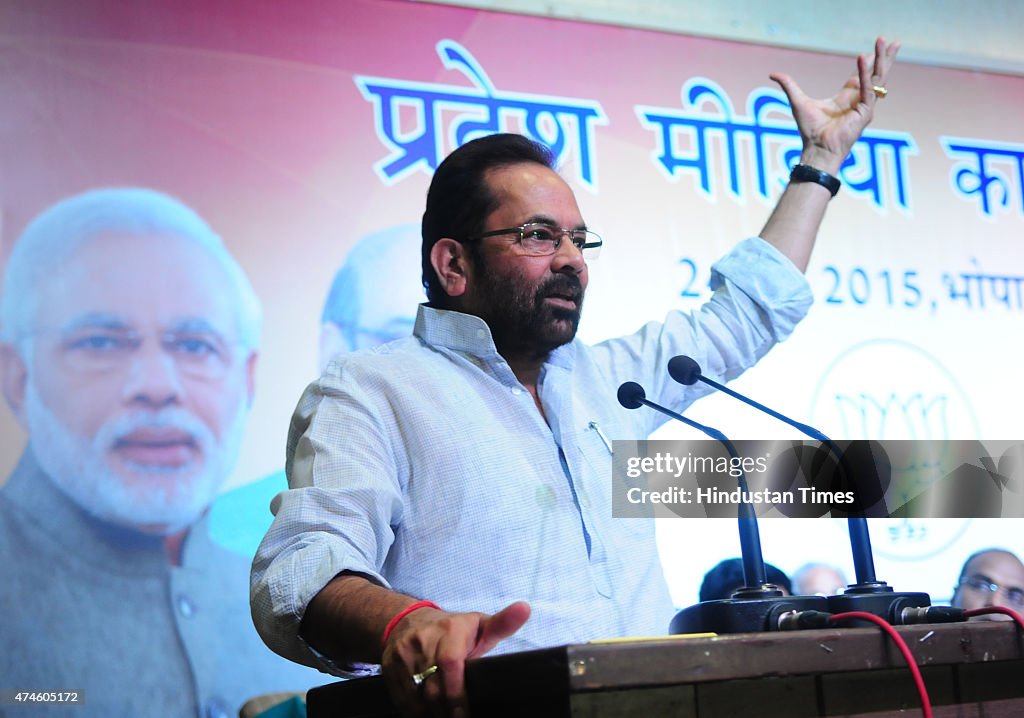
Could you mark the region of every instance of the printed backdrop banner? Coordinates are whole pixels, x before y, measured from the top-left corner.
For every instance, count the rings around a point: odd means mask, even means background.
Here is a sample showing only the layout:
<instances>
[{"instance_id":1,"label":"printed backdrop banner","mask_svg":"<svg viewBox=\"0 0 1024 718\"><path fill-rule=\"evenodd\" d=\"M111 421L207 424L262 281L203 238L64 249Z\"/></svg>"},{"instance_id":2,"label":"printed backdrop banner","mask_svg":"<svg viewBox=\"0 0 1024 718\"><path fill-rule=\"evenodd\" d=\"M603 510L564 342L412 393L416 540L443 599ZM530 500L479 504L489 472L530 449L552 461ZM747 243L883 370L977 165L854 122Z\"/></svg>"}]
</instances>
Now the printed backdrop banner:
<instances>
[{"instance_id":1,"label":"printed backdrop banner","mask_svg":"<svg viewBox=\"0 0 1024 718\"><path fill-rule=\"evenodd\" d=\"M497 131L523 132L552 146L590 227L606 239L601 258L593 264L581 335L589 341L629 332L673 309L694 310L707 298L711 264L741 239L757 234L782 190L801 146L784 97L766 74L788 72L813 96L831 96L854 70L854 58L401 1L211 2L69 2L0 4L0 259L4 261L31 218L64 197L99 187L148 187L178 198L207 221L247 273L263 306L264 321L252 403L238 461L223 489L236 489L281 471L288 419L304 386L318 374L333 276L362 238L418 224L432 170L450 150L471 138ZM842 169L843 187L830 206L808 274L817 303L795 333L733 387L841 439L1022 439L1024 384L1018 378L1024 340L1024 79L902 63L896 67L874 122ZM971 550L997 542L1024 553L1019 520L903 522L876 528L879 577L947 599L959 563ZM676 603L693 603L701 573L722 557L739 553L731 527L675 520L660 535ZM413 314L418 258L412 248L345 286L360 328L372 328L375 307L413 287L404 315ZM736 438L800 438L792 430L718 395L698 402L687 414ZM840 525L815 546L775 521L764 530L767 558L788 570L814 558L850 567ZM0 412L0 477L8 476L25 447L25 433L11 411ZM684 427L668 426L660 438L696 438ZM161 267L124 267L124 272L161 274ZM689 547L717 545L721 549L695 554Z\"/></svg>"}]
</instances>

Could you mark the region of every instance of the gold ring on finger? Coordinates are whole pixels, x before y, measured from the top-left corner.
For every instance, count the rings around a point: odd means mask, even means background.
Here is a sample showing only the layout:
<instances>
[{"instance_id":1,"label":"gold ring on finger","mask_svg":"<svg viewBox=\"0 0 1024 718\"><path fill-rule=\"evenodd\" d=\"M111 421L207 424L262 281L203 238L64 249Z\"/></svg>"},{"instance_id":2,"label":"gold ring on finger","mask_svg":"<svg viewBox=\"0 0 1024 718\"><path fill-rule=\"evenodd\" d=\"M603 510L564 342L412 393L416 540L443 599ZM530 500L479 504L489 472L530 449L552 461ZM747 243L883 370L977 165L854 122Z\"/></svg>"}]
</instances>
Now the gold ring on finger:
<instances>
[{"instance_id":1,"label":"gold ring on finger","mask_svg":"<svg viewBox=\"0 0 1024 718\"><path fill-rule=\"evenodd\" d=\"M436 664L428 667L421 672L412 674L412 680L416 687L420 687L424 681L439 670L439 668Z\"/></svg>"}]
</instances>

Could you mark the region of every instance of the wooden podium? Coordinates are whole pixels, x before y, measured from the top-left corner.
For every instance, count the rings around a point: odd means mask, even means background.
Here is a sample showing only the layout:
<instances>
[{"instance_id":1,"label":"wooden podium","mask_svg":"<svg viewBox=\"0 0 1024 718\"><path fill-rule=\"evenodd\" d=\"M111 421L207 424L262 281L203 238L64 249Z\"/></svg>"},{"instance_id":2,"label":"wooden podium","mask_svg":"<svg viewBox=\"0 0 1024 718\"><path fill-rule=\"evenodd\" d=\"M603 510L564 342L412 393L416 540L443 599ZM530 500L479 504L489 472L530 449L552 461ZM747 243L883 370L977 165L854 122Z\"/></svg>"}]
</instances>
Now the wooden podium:
<instances>
[{"instance_id":1,"label":"wooden podium","mask_svg":"<svg viewBox=\"0 0 1024 718\"><path fill-rule=\"evenodd\" d=\"M515 716L538 718L561 716L585 717L700 718L723 716L756 716L766 718L836 716L890 717L920 714L920 703L910 674L896 645L877 628L845 628L781 633L743 634L587 643L477 659L467 664L466 677L471 710L475 718ZM1024 638L1012 622L974 622L898 627L921 668L937 718L1004 718L1024 716ZM310 690L307 697L309 718L379 718L399 715L389 701L381 678L375 677L335 683Z\"/></svg>"}]
</instances>

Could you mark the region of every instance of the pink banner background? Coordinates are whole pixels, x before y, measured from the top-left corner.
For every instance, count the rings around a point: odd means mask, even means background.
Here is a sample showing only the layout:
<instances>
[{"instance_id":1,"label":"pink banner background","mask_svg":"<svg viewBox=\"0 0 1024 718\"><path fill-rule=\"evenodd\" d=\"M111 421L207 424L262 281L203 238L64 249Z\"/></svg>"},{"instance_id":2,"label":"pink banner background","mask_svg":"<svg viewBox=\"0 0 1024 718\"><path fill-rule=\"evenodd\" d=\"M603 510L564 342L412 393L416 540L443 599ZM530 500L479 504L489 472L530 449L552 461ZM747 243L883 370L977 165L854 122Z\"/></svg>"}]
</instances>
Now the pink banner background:
<instances>
[{"instance_id":1,"label":"pink banner background","mask_svg":"<svg viewBox=\"0 0 1024 718\"><path fill-rule=\"evenodd\" d=\"M639 123L636 105L681 109L680 87L692 77L710 78L728 94L738 116L744 114L747 94L770 85L769 70L789 72L813 95L831 95L854 67L851 58L602 26L389 0L250 4L186 2L0 3L0 261L31 218L60 198L98 186L143 185L175 195L209 221L244 267L264 305L265 323L255 399L239 463L224 488L238 486L281 469L288 418L302 389L316 374L320 310L334 272L359 237L391 225L419 221L429 177L423 170L387 185L373 169L389 153L374 130L374 110L353 81L356 75L472 88L464 75L442 67L435 48L440 40L455 40L483 67L499 93L530 93L599 102L608 121L593 128L597 189L578 188L587 222L607 239L605 252L594 268L582 332L589 340L626 332L674 307L693 308L699 302L678 296L689 280L681 257L694 262L704 291L708 266L737 241L759 231L781 186L775 183L770 203L755 196L749 146L740 144L741 196L728 195L721 143L711 143L711 197L702 196L692 173L668 180L652 160L656 134ZM829 397L837 391L886 397L900 391L942 394L948 412L919 420L942 438L1021 438L1024 384L1017 379L1024 341L1024 311L996 305L980 310L946 298L942 275L975 270L1023 275L1024 186L1010 182L1008 206L983 216L977 200L956 193L951 183L954 161L941 150L941 136L1023 144L1024 79L903 64L896 69L873 128L912 134L918 150L906 159L909 209L898 208L888 183L882 209L845 188L832 204L809 275L820 301L794 337L736 384L740 390L837 435L859 432ZM786 430L714 397L695 406L690 414L739 438L787 435ZM915 590L947 590L954 564L979 543L1011 543L1022 553L1020 534L978 522L973 534L956 533L941 580ZM924 302L915 309L883 301L882 272L896 278L917 271ZM846 281L859 267L872 281L871 301L828 303L833 277L828 266ZM0 483L17 460L25 438L10 413L0 409ZM883 545L879 554L907 561L934 554L936 546ZM869 417L862 431L903 439L911 428ZM672 580L680 603L689 603L696 560ZM680 546L693 527L666 528L666 552ZM571 176L580 158L570 152L565 172Z\"/></svg>"}]
</instances>

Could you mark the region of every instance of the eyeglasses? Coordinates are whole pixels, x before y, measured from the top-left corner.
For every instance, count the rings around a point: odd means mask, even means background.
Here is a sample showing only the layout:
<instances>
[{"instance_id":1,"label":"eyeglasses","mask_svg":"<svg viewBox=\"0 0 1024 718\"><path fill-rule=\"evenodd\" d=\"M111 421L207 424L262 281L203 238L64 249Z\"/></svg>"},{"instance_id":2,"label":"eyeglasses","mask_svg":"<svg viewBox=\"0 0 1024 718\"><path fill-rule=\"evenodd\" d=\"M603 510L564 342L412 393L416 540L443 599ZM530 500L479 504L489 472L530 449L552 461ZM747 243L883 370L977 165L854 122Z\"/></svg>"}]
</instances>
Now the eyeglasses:
<instances>
[{"instance_id":1,"label":"eyeglasses","mask_svg":"<svg viewBox=\"0 0 1024 718\"><path fill-rule=\"evenodd\" d=\"M148 340L147 335L127 328L88 327L75 330L61 337L58 347L63 360L69 368L84 373L107 373L124 371L138 358ZM223 377L234 361L237 348L213 331L196 329L192 330L174 330L158 333L155 337L163 356L167 357L181 374L203 380L215 380Z\"/></svg>"},{"instance_id":2,"label":"eyeglasses","mask_svg":"<svg viewBox=\"0 0 1024 718\"><path fill-rule=\"evenodd\" d=\"M979 593L986 592L996 593L1002 588L1005 592L1007 603L1017 607L1024 607L1024 588L1014 587L1005 587L991 581L987 576L979 575L971 575L960 580L958 586L966 587Z\"/></svg>"},{"instance_id":3,"label":"eyeglasses","mask_svg":"<svg viewBox=\"0 0 1024 718\"><path fill-rule=\"evenodd\" d=\"M532 256L548 256L558 251L564 237L568 237L571 243L580 250L585 260L590 261L598 257L603 241L600 236L590 230L560 228L547 224L534 222L525 224L519 227L489 231L465 241L474 241L488 237L513 234L519 235L518 242L525 254Z\"/></svg>"}]
</instances>

